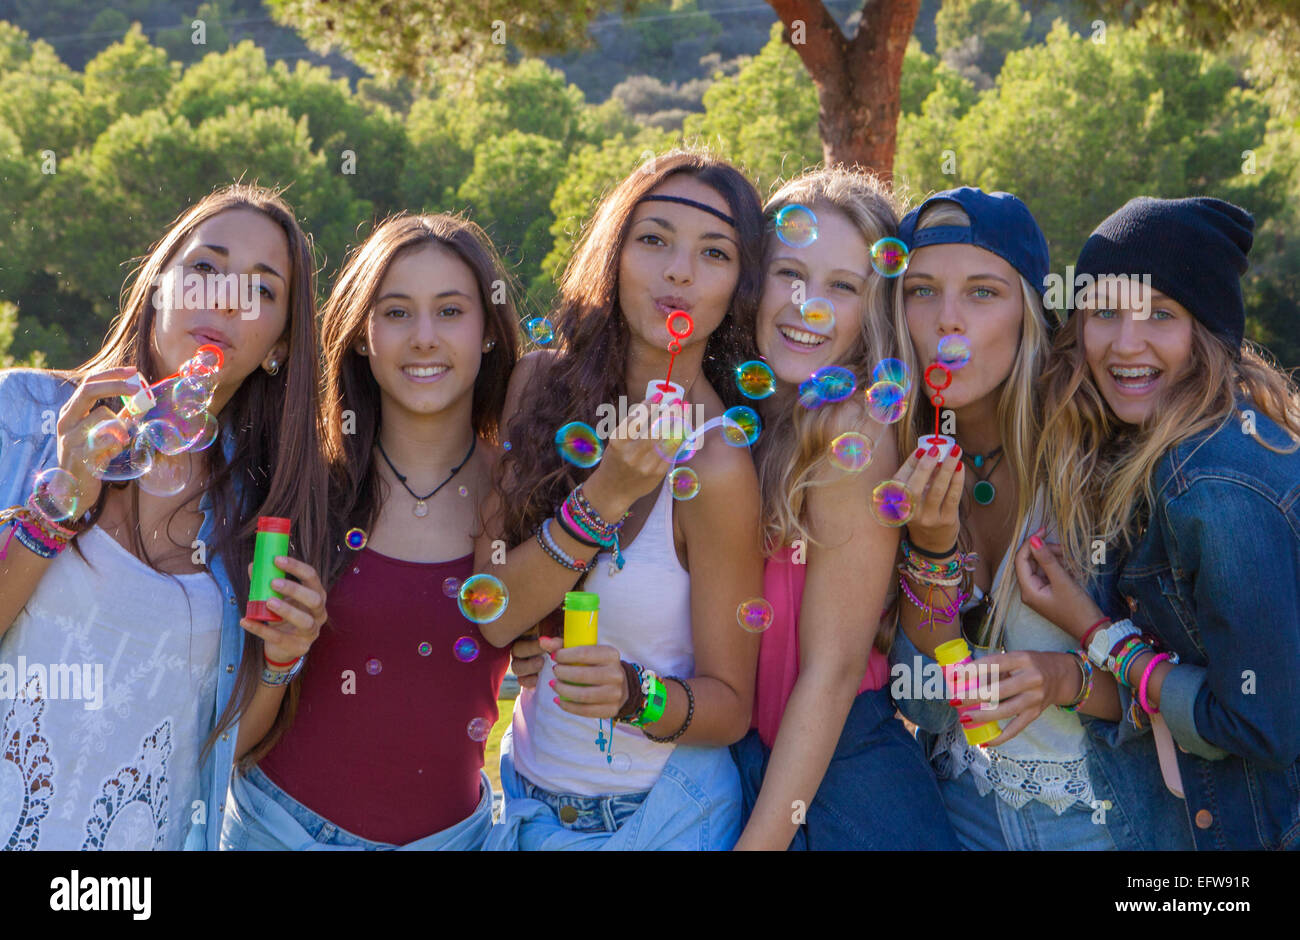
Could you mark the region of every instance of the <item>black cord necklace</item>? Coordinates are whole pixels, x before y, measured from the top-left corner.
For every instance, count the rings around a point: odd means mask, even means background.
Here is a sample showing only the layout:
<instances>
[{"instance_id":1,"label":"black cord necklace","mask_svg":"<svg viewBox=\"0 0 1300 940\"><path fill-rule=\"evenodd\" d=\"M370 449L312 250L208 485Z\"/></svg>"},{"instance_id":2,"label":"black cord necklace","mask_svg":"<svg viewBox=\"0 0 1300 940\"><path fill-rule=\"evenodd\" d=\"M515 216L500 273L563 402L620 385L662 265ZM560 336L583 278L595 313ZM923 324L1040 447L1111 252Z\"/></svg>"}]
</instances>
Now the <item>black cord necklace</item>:
<instances>
[{"instance_id":1,"label":"black cord necklace","mask_svg":"<svg viewBox=\"0 0 1300 940\"><path fill-rule=\"evenodd\" d=\"M972 494L977 504L984 506L991 504L996 496L996 489L989 478L995 469L1002 456L1003 447L1000 445L986 455L971 454L963 450L962 459L971 461L977 481L974 485ZM981 475L979 470L987 464L989 468Z\"/></svg>"},{"instance_id":2,"label":"black cord necklace","mask_svg":"<svg viewBox=\"0 0 1300 940\"><path fill-rule=\"evenodd\" d=\"M398 471L387 454L380 439L376 437L376 442L383 458L394 475L408 492L416 501L412 514L417 517L425 517L428 513L427 501L431 498L456 476L459 471L468 461L472 455L476 445L477 435L473 434L470 446L463 460L452 469L449 474L433 491L422 497L413 491L407 483L407 478Z\"/></svg>"}]
</instances>

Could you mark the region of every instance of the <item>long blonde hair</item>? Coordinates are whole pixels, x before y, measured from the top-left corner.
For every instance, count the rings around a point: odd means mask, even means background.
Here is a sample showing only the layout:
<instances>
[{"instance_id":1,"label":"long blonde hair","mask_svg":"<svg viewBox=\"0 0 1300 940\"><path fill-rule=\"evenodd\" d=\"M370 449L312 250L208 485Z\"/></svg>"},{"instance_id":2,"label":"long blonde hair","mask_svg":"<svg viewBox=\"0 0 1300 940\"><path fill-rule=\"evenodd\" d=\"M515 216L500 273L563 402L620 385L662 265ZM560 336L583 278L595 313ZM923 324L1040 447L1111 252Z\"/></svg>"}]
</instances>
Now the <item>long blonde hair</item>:
<instances>
[{"instance_id":1,"label":"long blonde hair","mask_svg":"<svg viewBox=\"0 0 1300 940\"><path fill-rule=\"evenodd\" d=\"M807 409L796 404L796 390L785 386L760 405L765 427L757 445L756 460L762 498L762 519L765 551L768 555L797 539L816 542L803 517L807 490L817 485L818 471L826 464L832 429L846 418L835 408ZM887 182L862 170L835 166L808 172L785 184L763 207L768 222L764 257L770 259L775 241L771 222L778 211L789 205L803 205L817 212L819 206L840 211L858 228L867 244L896 235L899 206ZM862 381L878 360L897 354L888 318L890 282L883 277L869 276L864 291L864 308L859 331L839 365L854 372L860 388L866 388ZM854 398L842 405L858 404Z\"/></svg>"},{"instance_id":2,"label":"long blonde hair","mask_svg":"<svg viewBox=\"0 0 1300 940\"><path fill-rule=\"evenodd\" d=\"M1093 540L1132 546L1135 526L1130 523L1155 501L1151 481L1164 454L1183 441L1237 418L1236 395L1240 393L1294 438L1293 446L1283 450L1252 434L1258 444L1275 453L1291 453L1300 447L1300 392L1294 380L1271 363L1261 349L1244 341L1239 362L1233 360L1233 351L1198 322L1193 320L1191 352L1187 372L1172 384L1159 406L1135 429L1118 421L1093 381L1083 342L1084 311L1072 317L1056 338L1051 363L1044 374L1043 430L1035 462L1049 489L1049 501L1060 532L1067 565L1074 574L1087 577Z\"/></svg>"},{"instance_id":3,"label":"long blonde hair","mask_svg":"<svg viewBox=\"0 0 1300 940\"><path fill-rule=\"evenodd\" d=\"M1010 468L1015 488L1015 523L1012 531L1018 536L1034 506L1036 491L1034 469L1035 442L1040 430L1039 412L1034 389L1047 364L1050 339L1041 298L1034 287L1020 274L1023 309L1020 341L1010 374L1003 384L997 407L997 420L1005 464ZM897 423L897 436L900 455L911 453L920 437L934 432L934 414L912 342L900 342L901 356L911 378L908 403L909 418ZM927 208L918 219L917 230L941 226L970 227L969 215L956 203L944 201ZM1013 571L1008 568L992 598L992 618L989 631L990 645L998 646L1012 590L1019 587ZM895 329L900 337L910 336L906 318L905 293L899 285L894 304ZM970 550L972 542L965 523L969 510L969 497L963 493L960 509L962 524L958 542L962 551ZM992 570L996 572L998 559L990 559Z\"/></svg>"}]
</instances>

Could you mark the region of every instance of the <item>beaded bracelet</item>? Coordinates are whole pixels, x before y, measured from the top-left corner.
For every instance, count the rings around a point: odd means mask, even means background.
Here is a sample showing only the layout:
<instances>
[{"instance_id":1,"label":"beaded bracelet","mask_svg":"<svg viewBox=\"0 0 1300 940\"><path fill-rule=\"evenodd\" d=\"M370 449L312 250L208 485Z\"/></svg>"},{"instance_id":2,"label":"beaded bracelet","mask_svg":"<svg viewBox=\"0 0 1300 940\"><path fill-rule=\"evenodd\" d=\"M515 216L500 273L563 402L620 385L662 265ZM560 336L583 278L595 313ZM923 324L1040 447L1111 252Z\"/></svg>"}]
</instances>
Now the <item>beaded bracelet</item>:
<instances>
[{"instance_id":1,"label":"beaded bracelet","mask_svg":"<svg viewBox=\"0 0 1300 940\"><path fill-rule=\"evenodd\" d=\"M625 559L621 551L618 533L625 521L631 515L630 510L621 517L617 523L607 523L585 497L580 483L566 498L562 509L566 509L577 526L600 546L612 550L617 571L622 570L625 565Z\"/></svg>"},{"instance_id":2,"label":"beaded bracelet","mask_svg":"<svg viewBox=\"0 0 1300 940\"><path fill-rule=\"evenodd\" d=\"M908 585L906 577L900 577L899 581L902 591L912 604L929 615L928 622L932 630L935 619L945 624L951 624L954 618L959 612L961 607L970 596L967 592L958 590L956 599L943 608L934 607L921 601L912 591Z\"/></svg>"},{"instance_id":3,"label":"beaded bracelet","mask_svg":"<svg viewBox=\"0 0 1300 940\"><path fill-rule=\"evenodd\" d=\"M549 525L552 520L548 517L534 529L534 535L546 554L559 564L567 569L579 572L585 572L590 566L588 561L571 556L555 543L549 532Z\"/></svg>"},{"instance_id":4,"label":"beaded bracelet","mask_svg":"<svg viewBox=\"0 0 1300 940\"><path fill-rule=\"evenodd\" d=\"M681 737L689 727L693 719L695 704L694 694L688 683L679 677L675 676L670 676L665 679L677 682L686 691L688 698L688 709L686 717L681 727L671 735L664 737L658 737L647 732L642 732L646 738L657 743L670 743Z\"/></svg>"},{"instance_id":5,"label":"beaded bracelet","mask_svg":"<svg viewBox=\"0 0 1300 940\"><path fill-rule=\"evenodd\" d=\"M1071 650L1070 653L1078 659L1082 675L1082 681L1080 693L1070 704L1058 706L1064 711L1074 713L1090 696L1093 690L1093 667L1091 662L1085 654L1078 650Z\"/></svg>"},{"instance_id":6,"label":"beaded bracelet","mask_svg":"<svg viewBox=\"0 0 1300 940\"><path fill-rule=\"evenodd\" d=\"M566 503L562 503L559 512L555 518L563 530L578 542L589 547L600 547L599 543L586 534L570 514Z\"/></svg>"},{"instance_id":7,"label":"beaded bracelet","mask_svg":"<svg viewBox=\"0 0 1300 940\"><path fill-rule=\"evenodd\" d=\"M1131 690L1132 686L1127 680L1128 668L1137 656L1144 652L1153 652L1152 648L1138 637L1130 637L1118 653L1112 655L1107 665L1113 665L1112 674L1123 684Z\"/></svg>"},{"instance_id":8,"label":"beaded bracelet","mask_svg":"<svg viewBox=\"0 0 1300 940\"><path fill-rule=\"evenodd\" d=\"M932 573L952 574L962 569L963 557L950 552L943 556L938 556L938 560L933 560L937 556L932 556L913 545L905 539L900 540L901 553L910 567L915 569Z\"/></svg>"},{"instance_id":9,"label":"beaded bracelet","mask_svg":"<svg viewBox=\"0 0 1300 940\"><path fill-rule=\"evenodd\" d=\"M964 582L966 577L964 571L948 577L919 571L907 565L899 565L897 569L919 583L944 587L955 587L960 585Z\"/></svg>"},{"instance_id":10,"label":"beaded bracelet","mask_svg":"<svg viewBox=\"0 0 1300 940\"><path fill-rule=\"evenodd\" d=\"M15 538L26 548L40 557L47 559L53 559L66 548L69 543L68 539L45 530L26 507L14 506L0 512L0 528L11 526L10 533L0 551L0 559L6 557L10 541Z\"/></svg>"}]
</instances>

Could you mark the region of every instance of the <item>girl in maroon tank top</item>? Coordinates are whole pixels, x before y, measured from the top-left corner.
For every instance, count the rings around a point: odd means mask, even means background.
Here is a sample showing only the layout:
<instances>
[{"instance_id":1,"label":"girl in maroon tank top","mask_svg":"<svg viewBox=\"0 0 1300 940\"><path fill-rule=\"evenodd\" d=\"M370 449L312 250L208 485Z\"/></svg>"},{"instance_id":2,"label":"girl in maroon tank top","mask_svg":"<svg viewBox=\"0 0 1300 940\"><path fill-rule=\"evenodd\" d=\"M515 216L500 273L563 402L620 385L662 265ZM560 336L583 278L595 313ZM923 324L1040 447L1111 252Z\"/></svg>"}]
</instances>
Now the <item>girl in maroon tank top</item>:
<instances>
[{"instance_id":1,"label":"girl in maroon tank top","mask_svg":"<svg viewBox=\"0 0 1300 940\"><path fill-rule=\"evenodd\" d=\"M293 723L254 770L232 787L237 809L222 848L478 848L491 824L491 788L482 772L486 734L497 718L496 699L509 654L485 641L457 604L458 587L473 574L473 538L481 527L480 504L489 489L504 395L517 352L515 315L500 260L483 231L472 222L443 215L400 215L385 221L348 259L323 313L326 390L322 430L331 464L330 518L337 546L329 581L329 618L304 670Z\"/></svg>"}]
</instances>

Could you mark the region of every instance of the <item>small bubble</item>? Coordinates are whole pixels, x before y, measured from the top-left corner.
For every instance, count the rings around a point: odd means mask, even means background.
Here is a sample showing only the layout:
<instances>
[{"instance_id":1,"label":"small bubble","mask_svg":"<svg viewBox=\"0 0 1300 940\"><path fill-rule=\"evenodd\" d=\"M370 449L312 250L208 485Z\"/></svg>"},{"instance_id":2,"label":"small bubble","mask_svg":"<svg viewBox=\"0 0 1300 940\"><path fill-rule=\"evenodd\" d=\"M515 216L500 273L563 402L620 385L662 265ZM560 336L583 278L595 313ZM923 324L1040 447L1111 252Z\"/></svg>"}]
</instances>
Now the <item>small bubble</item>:
<instances>
[{"instance_id":1,"label":"small bubble","mask_svg":"<svg viewBox=\"0 0 1300 940\"><path fill-rule=\"evenodd\" d=\"M859 472L870 464L872 457L871 442L866 436L856 432L845 432L831 441L829 459L834 466L847 472Z\"/></svg>"},{"instance_id":2,"label":"small bubble","mask_svg":"<svg viewBox=\"0 0 1300 940\"><path fill-rule=\"evenodd\" d=\"M454 577L447 577L442 584L442 590L445 596L451 598L455 598L459 592L460 586L460 581Z\"/></svg>"},{"instance_id":3,"label":"small bubble","mask_svg":"<svg viewBox=\"0 0 1300 940\"><path fill-rule=\"evenodd\" d=\"M556 432L555 441L558 450L563 459L579 467L588 468L597 464L603 453L603 445L592 427L582 422L571 422L562 427Z\"/></svg>"},{"instance_id":4,"label":"small bubble","mask_svg":"<svg viewBox=\"0 0 1300 940\"><path fill-rule=\"evenodd\" d=\"M879 381L872 385L866 392L869 413L873 420L883 424L892 424L902 419L908 407L907 392L903 387L889 381Z\"/></svg>"},{"instance_id":5,"label":"small bubble","mask_svg":"<svg viewBox=\"0 0 1300 940\"><path fill-rule=\"evenodd\" d=\"M609 764L611 769L614 773L621 774L627 773L631 766L631 759L628 754L621 752L613 754Z\"/></svg>"},{"instance_id":6,"label":"small bubble","mask_svg":"<svg viewBox=\"0 0 1300 940\"><path fill-rule=\"evenodd\" d=\"M906 269L909 261L909 250L907 245L899 239L890 237L880 239L872 245L870 253L872 267L882 276L891 278L900 276Z\"/></svg>"},{"instance_id":7,"label":"small bubble","mask_svg":"<svg viewBox=\"0 0 1300 940\"><path fill-rule=\"evenodd\" d=\"M970 342L963 336L956 334L949 334L938 342L936 361L951 370L957 370L963 367L969 362L972 352Z\"/></svg>"},{"instance_id":8,"label":"small bubble","mask_svg":"<svg viewBox=\"0 0 1300 940\"><path fill-rule=\"evenodd\" d=\"M468 488L462 485L459 488L458 492L461 497L468 497L469 493Z\"/></svg>"},{"instance_id":9,"label":"small bubble","mask_svg":"<svg viewBox=\"0 0 1300 940\"><path fill-rule=\"evenodd\" d=\"M432 644L426 641L419 644L418 649L419 655L427 657L432 654Z\"/></svg>"},{"instance_id":10,"label":"small bubble","mask_svg":"<svg viewBox=\"0 0 1300 940\"><path fill-rule=\"evenodd\" d=\"M771 369L766 363L759 360L750 360L737 367L735 371L737 386L741 393L749 399L758 400L766 398L773 394L776 389L776 382L774 374Z\"/></svg>"},{"instance_id":11,"label":"small bubble","mask_svg":"<svg viewBox=\"0 0 1300 940\"><path fill-rule=\"evenodd\" d=\"M739 405L726 410L723 415L724 420L723 431L723 440L731 446L752 446L756 441L761 431L761 422L756 411L748 406Z\"/></svg>"},{"instance_id":12,"label":"small bubble","mask_svg":"<svg viewBox=\"0 0 1300 940\"><path fill-rule=\"evenodd\" d=\"M524 325L525 331L533 341L541 345L546 345L554 340L554 328L550 321L543 317L536 317L526 321Z\"/></svg>"},{"instance_id":13,"label":"small bubble","mask_svg":"<svg viewBox=\"0 0 1300 940\"><path fill-rule=\"evenodd\" d=\"M814 242L818 235L818 224L815 214L809 209L801 205L794 204L785 206L777 212L774 222L775 231L779 239L788 246L797 248L806 247Z\"/></svg>"},{"instance_id":14,"label":"small bubble","mask_svg":"<svg viewBox=\"0 0 1300 940\"><path fill-rule=\"evenodd\" d=\"M467 733L469 738L474 741L480 743L486 741L491 731L491 725L485 718L477 717L470 721L467 727Z\"/></svg>"},{"instance_id":15,"label":"small bubble","mask_svg":"<svg viewBox=\"0 0 1300 940\"><path fill-rule=\"evenodd\" d=\"M346 534L346 542L349 548L358 551L362 549L366 546L368 539L366 532L362 529L358 528L351 528Z\"/></svg>"},{"instance_id":16,"label":"small bubble","mask_svg":"<svg viewBox=\"0 0 1300 940\"><path fill-rule=\"evenodd\" d=\"M498 619L504 612L508 604L508 591L499 579L489 574L476 574L465 580L458 589L458 604L465 617L476 624L490 623Z\"/></svg>"},{"instance_id":17,"label":"small bubble","mask_svg":"<svg viewBox=\"0 0 1300 940\"><path fill-rule=\"evenodd\" d=\"M771 605L766 599L759 597L744 601L737 607L737 621L742 628L751 633L762 633L770 627L774 618L774 611Z\"/></svg>"},{"instance_id":18,"label":"small bubble","mask_svg":"<svg viewBox=\"0 0 1300 940\"><path fill-rule=\"evenodd\" d=\"M833 330L835 323L835 313L833 304L829 300L822 298L810 298L801 305L800 312L803 321L812 331L823 335L828 334Z\"/></svg>"},{"instance_id":19,"label":"small bubble","mask_svg":"<svg viewBox=\"0 0 1300 940\"><path fill-rule=\"evenodd\" d=\"M382 670L382 664L380 660L376 658L371 658L366 662L365 667L367 673L373 676L379 674Z\"/></svg>"},{"instance_id":20,"label":"small bubble","mask_svg":"<svg viewBox=\"0 0 1300 940\"><path fill-rule=\"evenodd\" d=\"M700 487L698 476L692 468L683 466L675 468L670 475L670 486L674 500L685 501L692 499L698 494Z\"/></svg>"},{"instance_id":21,"label":"small bubble","mask_svg":"<svg viewBox=\"0 0 1300 940\"><path fill-rule=\"evenodd\" d=\"M912 516L913 508L910 493L902 483L892 480L885 480L874 489L872 496L874 514L881 524L891 527L897 527L906 524Z\"/></svg>"},{"instance_id":22,"label":"small bubble","mask_svg":"<svg viewBox=\"0 0 1300 940\"><path fill-rule=\"evenodd\" d=\"M35 477L34 500L39 509L55 522L65 521L76 515L80 501L80 487L75 477L68 471L58 467L51 467Z\"/></svg>"},{"instance_id":23,"label":"small bubble","mask_svg":"<svg viewBox=\"0 0 1300 940\"><path fill-rule=\"evenodd\" d=\"M456 659L463 663L468 663L474 661L478 656L480 651L478 643L473 637L467 636L462 636L456 640L453 646L453 653Z\"/></svg>"}]
</instances>

